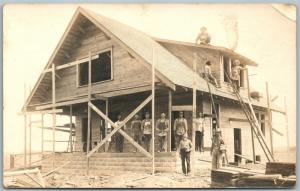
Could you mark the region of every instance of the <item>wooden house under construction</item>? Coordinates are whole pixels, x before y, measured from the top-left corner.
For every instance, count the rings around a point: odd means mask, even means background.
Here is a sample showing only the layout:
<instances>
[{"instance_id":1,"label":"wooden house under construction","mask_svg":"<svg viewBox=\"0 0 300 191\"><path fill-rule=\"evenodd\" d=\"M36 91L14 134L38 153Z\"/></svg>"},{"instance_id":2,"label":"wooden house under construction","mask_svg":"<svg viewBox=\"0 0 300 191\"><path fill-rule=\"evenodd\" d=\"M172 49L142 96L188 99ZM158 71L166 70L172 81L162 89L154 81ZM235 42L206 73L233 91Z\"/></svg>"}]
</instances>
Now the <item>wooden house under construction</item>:
<instances>
[{"instance_id":1,"label":"wooden house under construction","mask_svg":"<svg viewBox=\"0 0 300 191\"><path fill-rule=\"evenodd\" d=\"M230 72L232 60L238 59L244 67L257 66L254 61L226 48L209 45L201 45L154 38L144 33L118 22L82 8L78 8L27 100L22 111L27 115L37 112L52 113L53 119L53 132L56 128L56 115L69 115L76 118L75 125L70 124L70 130L72 137L70 153L59 153L55 151L55 133L53 133L53 151L54 157L44 162L42 168L46 170L61 165L67 160L71 163L65 166L65 171L88 168L89 173L115 169L136 170L151 170L153 160L156 171L174 171L176 167L177 156L174 150L175 145L173 125L179 111L183 111L188 123L188 135L191 140L193 133L192 115L201 111L206 115L206 127L204 135L204 146L206 150L210 150L212 132L214 128L220 127L222 135L227 147L228 162L240 162L246 158L263 161L267 160L257 138L253 133L250 125L224 72ZM113 125L119 113L123 116L124 123L128 128L134 114L138 113L143 119L145 112L151 112L155 122L162 112L166 113L171 126L167 142L167 153L156 153L158 145L157 139L154 139L154 153L148 152L140 145L133 141L130 129L121 130L119 126ZM270 124L270 110L278 110L263 97L258 100L252 99L251 101L261 129L268 146L272 149L272 132ZM218 89L211 85L211 92L217 109L213 110L207 83L199 74L204 65L204 60L210 60L213 74L222 88ZM109 124L114 127L113 133L118 130L125 138L124 153L116 153L113 138L109 145L106 140L111 137L107 133L105 140L101 130ZM247 99L249 94L249 84L247 70L241 70L240 88L240 94L243 99ZM212 122L217 115L219 119L216 124ZM138 166L129 162L139 162L143 165ZM131 152L137 148L140 152L135 153Z\"/></svg>"}]
</instances>

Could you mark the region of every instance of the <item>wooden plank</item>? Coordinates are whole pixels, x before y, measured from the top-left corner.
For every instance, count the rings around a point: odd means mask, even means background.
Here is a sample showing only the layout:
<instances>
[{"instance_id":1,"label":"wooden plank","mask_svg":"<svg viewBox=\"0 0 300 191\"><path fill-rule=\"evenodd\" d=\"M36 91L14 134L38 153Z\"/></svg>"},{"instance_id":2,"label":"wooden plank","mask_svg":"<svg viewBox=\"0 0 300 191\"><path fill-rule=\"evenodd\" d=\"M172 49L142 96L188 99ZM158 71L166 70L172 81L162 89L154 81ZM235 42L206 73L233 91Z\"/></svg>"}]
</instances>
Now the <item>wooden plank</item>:
<instances>
[{"instance_id":1,"label":"wooden plank","mask_svg":"<svg viewBox=\"0 0 300 191\"><path fill-rule=\"evenodd\" d=\"M152 76L151 80L152 84L152 91L151 89L152 95L151 107L152 115L151 113L152 119L152 174L156 173L155 172L155 159L154 155L155 151L155 138L154 134L155 122L155 68L156 60L155 50L153 47L152 54Z\"/></svg>"},{"instance_id":2,"label":"wooden plank","mask_svg":"<svg viewBox=\"0 0 300 191\"><path fill-rule=\"evenodd\" d=\"M193 88L192 105L192 116L194 121L196 118L196 103L197 105L196 98L197 98L196 91L196 83L197 65L197 56L195 52L194 54L193 71L194 71L193 76ZM195 173L194 169L195 169L195 136L195 123L192 123L192 156L192 164L191 173L193 174Z\"/></svg>"},{"instance_id":3,"label":"wooden plank","mask_svg":"<svg viewBox=\"0 0 300 191\"><path fill-rule=\"evenodd\" d=\"M55 95L56 90L55 83L56 85L55 80L55 66L53 62L52 67L52 104L54 105L56 102L56 93ZM52 142L53 140L52 145L52 152L54 156L55 153L55 136L56 120L56 114L53 112L52 114ZM52 168L54 168L54 158L52 158ZM55 107L52 107L52 110L54 111L55 109Z\"/></svg>"},{"instance_id":4,"label":"wooden plank","mask_svg":"<svg viewBox=\"0 0 300 191\"><path fill-rule=\"evenodd\" d=\"M18 115L22 115L29 114L27 115L42 114L46 114L57 113L61 113L64 111L61 109L55 109L54 111L52 110L44 110L36 111L24 112L18 113Z\"/></svg>"},{"instance_id":5,"label":"wooden plank","mask_svg":"<svg viewBox=\"0 0 300 191\"><path fill-rule=\"evenodd\" d=\"M55 69L55 70L59 70L74 66L75 66L82 63L90 61L89 60L89 58L87 54L87 58L83 58L79 60L74 61L61 65L57 66ZM100 58L99 57L98 53L97 55L93 55L92 57L92 61L94 59ZM52 70L52 68L51 68L44 70L43 73L51 72Z\"/></svg>"},{"instance_id":6,"label":"wooden plank","mask_svg":"<svg viewBox=\"0 0 300 191\"><path fill-rule=\"evenodd\" d=\"M172 91L170 90L168 90L168 102L169 100L168 109L169 125L169 129L168 144L168 151L171 152L171 147L172 147L171 143L172 127L171 129L172 125Z\"/></svg>"},{"instance_id":7,"label":"wooden plank","mask_svg":"<svg viewBox=\"0 0 300 191\"><path fill-rule=\"evenodd\" d=\"M83 98L79 99L76 99L74 100L61 102L53 104L49 104L41 106L38 106L34 109L40 110L47 109L53 107L58 107L67 105L71 105L81 103L88 102L88 98Z\"/></svg>"},{"instance_id":8,"label":"wooden plank","mask_svg":"<svg viewBox=\"0 0 300 191\"><path fill-rule=\"evenodd\" d=\"M181 105L177 106L172 106L172 111L193 111L193 106L191 105Z\"/></svg>"},{"instance_id":9,"label":"wooden plank","mask_svg":"<svg viewBox=\"0 0 300 191\"><path fill-rule=\"evenodd\" d=\"M87 154L87 157L89 157L101 147L104 143L110 139L113 134L114 134L123 126L138 112L148 103L152 100L152 95L151 95L146 99L133 111L125 118L119 126L115 125L115 123L113 122L104 114L95 106L90 102L89 101L89 106L98 114L106 121L111 124L114 128L114 130L109 134L95 147Z\"/></svg>"},{"instance_id":10,"label":"wooden plank","mask_svg":"<svg viewBox=\"0 0 300 191\"><path fill-rule=\"evenodd\" d=\"M87 131L88 129L87 136L87 154L90 150L91 136L90 137L91 133L91 109L88 104L88 124ZM91 69L91 61L92 63L91 56L91 52L89 52L89 56L88 69L88 94L89 104L91 100L91 74L92 76ZM87 158L87 165L86 167L87 175L89 175L89 158Z\"/></svg>"},{"instance_id":11,"label":"wooden plank","mask_svg":"<svg viewBox=\"0 0 300 191\"><path fill-rule=\"evenodd\" d=\"M273 138L272 123L272 112L270 108L270 100L269 89L268 82L266 82L266 94L267 98L268 114L268 123L270 134L269 133L270 139L270 148L272 156L274 154L273 151Z\"/></svg>"},{"instance_id":12,"label":"wooden plank","mask_svg":"<svg viewBox=\"0 0 300 191\"><path fill-rule=\"evenodd\" d=\"M138 149L141 153L150 158L154 157L141 146L136 142L135 142L133 138L132 138L125 132L121 129L120 128L118 132L128 140L132 145Z\"/></svg>"},{"instance_id":13,"label":"wooden plank","mask_svg":"<svg viewBox=\"0 0 300 191\"><path fill-rule=\"evenodd\" d=\"M31 161L32 155L31 157L32 153L31 154L32 151L32 144L31 143L32 139L31 141L32 137L32 132L31 119L31 115L29 115L29 127L28 125L29 129L29 166L31 166Z\"/></svg>"},{"instance_id":14,"label":"wooden plank","mask_svg":"<svg viewBox=\"0 0 300 191\"><path fill-rule=\"evenodd\" d=\"M16 171L8 172L3 172L3 175L4 177L11 176L23 175L27 173L32 173L34 174L39 172L39 169L37 168L33 168L35 169L29 169Z\"/></svg>"},{"instance_id":15,"label":"wooden plank","mask_svg":"<svg viewBox=\"0 0 300 191\"><path fill-rule=\"evenodd\" d=\"M278 130L274 128L272 128L272 132L273 131L279 135L282 136L284 136L284 134Z\"/></svg>"},{"instance_id":16,"label":"wooden plank","mask_svg":"<svg viewBox=\"0 0 300 191\"><path fill-rule=\"evenodd\" d=\"M246 119L244 119L231 117L227 119L229 120L229 122L233 121L234 122L248 122L246 123L250 122Z\"/></svg>"},{"instance_id":17,"label":"wooden plank","mask_svg":"<svg viewBox=\"0 0 300 191\"><path fill-rule=\"evenodd\" d=\"M71 154L73 151L73 146L72 141L73 135L72 130L73 132L73 122L72 121L73 113L72 108L73 110L72 105L70 105L70 131L69 140L70 144L69 142L70 146L70 150Z\"/></svg>"}]
</instances>

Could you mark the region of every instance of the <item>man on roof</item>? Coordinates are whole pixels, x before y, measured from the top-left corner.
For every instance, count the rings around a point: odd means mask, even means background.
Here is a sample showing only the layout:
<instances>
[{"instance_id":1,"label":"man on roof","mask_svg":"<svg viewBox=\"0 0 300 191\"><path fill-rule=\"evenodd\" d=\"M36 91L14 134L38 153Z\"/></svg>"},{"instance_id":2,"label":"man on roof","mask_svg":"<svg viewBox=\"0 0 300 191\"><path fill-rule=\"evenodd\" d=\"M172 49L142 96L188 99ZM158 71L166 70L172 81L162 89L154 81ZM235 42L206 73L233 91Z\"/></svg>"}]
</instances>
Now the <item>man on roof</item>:
<instances>
[{"instance_id":1,"label":"man on roof","mask_svg":"<svg viewBox=\"0 0 300 191\"><path fill-rule=\"evenodd\" d=\"M201 31L198 35L196 39L196 44L209 44L211 39L211 37L209 33L207 32L207 28L205 27L201 27L200 31Z\"/></svg>"}]
</instances>

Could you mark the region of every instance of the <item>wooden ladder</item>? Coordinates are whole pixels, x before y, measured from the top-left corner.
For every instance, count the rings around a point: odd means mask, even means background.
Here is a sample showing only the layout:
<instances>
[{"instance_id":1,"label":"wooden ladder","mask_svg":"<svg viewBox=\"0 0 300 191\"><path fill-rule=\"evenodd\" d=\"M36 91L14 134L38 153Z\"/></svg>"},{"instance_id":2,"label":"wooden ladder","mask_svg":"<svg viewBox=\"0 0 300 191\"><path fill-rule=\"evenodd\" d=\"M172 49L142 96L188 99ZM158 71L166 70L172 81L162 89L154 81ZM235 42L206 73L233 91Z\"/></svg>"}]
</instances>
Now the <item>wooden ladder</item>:
<instances>
[{"instance_id":1,"label":"wooden ladder","mask_svg":"<svg viewBox=\"0 0 300 191\"><path fill-rule=\"evenodd\" d=\"M260 126L257 119L252 106L250 99L247 99L247 105L244 101L239 92L236 88L232 82L232 81L228 74L225 71L226 76L229 81L229 82L233 89L234 93L238 99L239 102L247 118L252 129L258 140L258 141L262 148L269 162L272 161L272 162L275 161L275 160L267 144L263 134L260 128Z\"/></svg>"}]
</instances>

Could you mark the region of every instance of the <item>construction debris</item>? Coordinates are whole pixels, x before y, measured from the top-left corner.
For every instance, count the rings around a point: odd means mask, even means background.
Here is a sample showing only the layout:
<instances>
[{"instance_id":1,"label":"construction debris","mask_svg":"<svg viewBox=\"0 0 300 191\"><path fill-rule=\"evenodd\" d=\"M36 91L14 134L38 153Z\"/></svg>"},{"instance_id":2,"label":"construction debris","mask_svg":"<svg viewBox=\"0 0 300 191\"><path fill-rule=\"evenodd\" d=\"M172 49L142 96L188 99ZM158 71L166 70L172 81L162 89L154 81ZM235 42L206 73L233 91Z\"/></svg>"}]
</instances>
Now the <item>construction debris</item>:
<instances>
[{"instance_id":1,"label":"construction debris","mask_svg":"<svg viewBox=\"0 0 300 191\"><path fill-rule=\"evenodd\" d=\"M266 165L266 170L265 174L282 174L280 175L284 176L296 175L296 165L295 163L277 162L268 162Z\"/></svg>"},{"instance_id":2,"label":"construction debris","mask_svg":"<svg viewBox=\"0 0 300 191\"><path fill-rule=\"evenodd\" d=\"M282 187L289 188L295 186L296 182L296 176L283 177L283 175L279 173L267 174L261 172L263 171L239 168L229 167L223 167L223 168L212 170L211 175L211 187L221 188L222 187L230 187L253 188L277 188ZM267 171L270 173L270 170Z\"/></svg>"}]
</instances>

